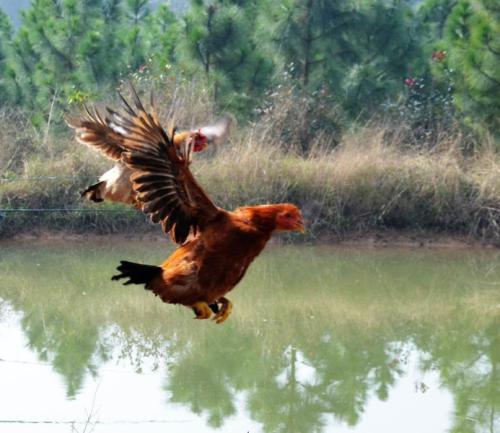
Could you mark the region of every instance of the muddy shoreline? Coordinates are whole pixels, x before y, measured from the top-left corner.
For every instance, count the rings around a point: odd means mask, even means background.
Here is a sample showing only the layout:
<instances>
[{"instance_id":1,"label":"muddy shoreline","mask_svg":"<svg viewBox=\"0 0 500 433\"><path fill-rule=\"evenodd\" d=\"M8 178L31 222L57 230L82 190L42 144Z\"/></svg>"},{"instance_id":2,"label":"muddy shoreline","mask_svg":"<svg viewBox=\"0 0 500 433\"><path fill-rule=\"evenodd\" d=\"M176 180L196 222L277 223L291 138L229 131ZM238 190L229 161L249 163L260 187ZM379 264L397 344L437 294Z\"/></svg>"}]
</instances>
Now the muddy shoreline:
<instances>
[{"instance_id":1,"label":"muddy shoreline","mask_svg":"<svg viewBox=\"0 0 500 433\"><path fill-rule=\"evenodd\" d=\"M414 248L463 249L472 249L481 248L496 249L500 247L499 243L464 235L449 233L439 233L428 231L390 230L372 231L348 233L342 235L328 234L315 237L310 236L303 239L296 237L292 239L278 236L270 240L274 244L287 244L291 243L304 244L322 244L335 246L361 248L378 248L391 247ZM170 242L166 236L151 232L103 234L89 233L78 234L62 231L40 231L20 234L4 239L0 239L0 248L2 244L58 242L74 242L78 243L89 242L99 243L140 242Z\"/></svg>"}]
</instances>

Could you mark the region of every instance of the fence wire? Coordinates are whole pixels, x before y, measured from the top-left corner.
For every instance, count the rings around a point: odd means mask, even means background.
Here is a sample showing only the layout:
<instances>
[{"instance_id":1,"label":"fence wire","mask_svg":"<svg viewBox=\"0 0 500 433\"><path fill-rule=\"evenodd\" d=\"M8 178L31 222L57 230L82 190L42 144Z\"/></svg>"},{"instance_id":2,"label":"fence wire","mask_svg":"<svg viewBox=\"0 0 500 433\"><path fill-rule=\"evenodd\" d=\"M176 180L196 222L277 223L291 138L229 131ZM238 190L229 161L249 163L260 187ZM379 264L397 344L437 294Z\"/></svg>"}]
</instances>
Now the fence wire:
<instances>
[{"instance_id":1,"label":"fence wire","mask_svg":"<svg viewBox=\"0 0 500 433\"><path fill-rule=\"evenodd\" d=\"M9 208L1 209L0 207L0 213L8 213L39 212L88 212L103 213L101 212L122 213L137 214L137 211L130 210L124 209L103 209L81 208Z\"/></svg>"},{"instance_id":2,"label":"fence wire","mask_svg":"<svg viewBox=\"0 0 500 433\"><path fill-rule=\"evenodd\" d=\"M16 213L102 213L133 214L137 214L136 211L128 209L107 209L85 208L0 208L0 220L4 218L9 214ZM37 181L46 180L54 181L61 180L77 179L77 176L20 176L16 177L0 177L0 183L15 182Z\"/></svg>"},{"instance_id":3,"label":"fence wire","mask_svg":"<svg viewBox=\"0 0 500 433\"><path fill-rule=\"evenodd\" d=\"M154 423L159 424L186 423L192 422L192 420L161 420L149 419L147 420L122 420L100 421L76 421L54 420L0 420L0 424L31 424L29 425L38 424L45 424L72 425L102 425L125 424L144 424L148 423L150 424Z\"/></svg>"},{"instance_id":4,"label":"fence wire","mask_svg":"<svg viewBox=\"0 0 500 433\"><path fill-rule=\"evenodd\" d=\"M32 177L28 176L20 176L18 177L0 177L0 182L16 182L28 181L51 180L61 180L76 179L79 177L75 176L36 176Z\"/></svg>"}]
</instances>

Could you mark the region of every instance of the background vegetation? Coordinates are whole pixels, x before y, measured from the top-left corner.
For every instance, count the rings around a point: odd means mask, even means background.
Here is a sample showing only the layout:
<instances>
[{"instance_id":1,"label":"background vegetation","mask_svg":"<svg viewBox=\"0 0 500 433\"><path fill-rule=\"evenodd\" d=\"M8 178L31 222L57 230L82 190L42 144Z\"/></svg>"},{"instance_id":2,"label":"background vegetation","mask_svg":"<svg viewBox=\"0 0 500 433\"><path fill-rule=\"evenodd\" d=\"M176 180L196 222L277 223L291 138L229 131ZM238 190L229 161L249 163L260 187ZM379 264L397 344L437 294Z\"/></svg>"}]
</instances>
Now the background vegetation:
<instances>
[{"instance_id":1,"label":"background vegetation","mask_svg":"<svg viewBox=\"0 0 500 433\"><path fill-rule=\"evenodd\" d=\"M499 239L500 208L498 140L500 105L500 11L493 0L426 1L346 0L256 0L193 0L187 5L176 2L174 13L166 3L143 0L32 0L15 29L6 14L0 12L0 210L0 234L7 235L39 226L84 231L93 227L100 232L146 229L145 218L128 209L109 205L94 207L81 201L77 193L109 165L90 151L75 144L63 120L64 113L79 113L84 102L114 103L115 89L130 79L143 91L155 88L166 120L188 127L211 121L226 110L236 115L239 122L229 144L200 157L193 169L222 206L285 200L299 203L308 215L313 235L328 232L338 234L381 227L436 229L471 234L492 240ZM44 212L48 209L81 209L77 212Z\"/></svg>"}]
</instances>

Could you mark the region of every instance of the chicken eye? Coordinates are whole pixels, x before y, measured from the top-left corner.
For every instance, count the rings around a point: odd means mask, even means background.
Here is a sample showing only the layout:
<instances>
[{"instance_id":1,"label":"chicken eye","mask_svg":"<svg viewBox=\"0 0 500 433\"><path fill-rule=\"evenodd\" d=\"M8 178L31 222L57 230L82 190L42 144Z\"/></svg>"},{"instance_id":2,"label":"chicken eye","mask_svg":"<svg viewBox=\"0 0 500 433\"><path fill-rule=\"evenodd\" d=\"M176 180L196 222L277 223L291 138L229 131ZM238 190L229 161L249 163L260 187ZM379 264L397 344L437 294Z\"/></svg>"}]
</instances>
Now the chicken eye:
<instances>
[{"instance_id":1,"label":"chicken eye","mask_svg":"<svg viewBox=\"0 0 500 433\"><path fill-rule=\"evenodd\" d=\"M283 215L287 218L291 218L293 216L288 212Z\"/></svg>"}]
</instances>

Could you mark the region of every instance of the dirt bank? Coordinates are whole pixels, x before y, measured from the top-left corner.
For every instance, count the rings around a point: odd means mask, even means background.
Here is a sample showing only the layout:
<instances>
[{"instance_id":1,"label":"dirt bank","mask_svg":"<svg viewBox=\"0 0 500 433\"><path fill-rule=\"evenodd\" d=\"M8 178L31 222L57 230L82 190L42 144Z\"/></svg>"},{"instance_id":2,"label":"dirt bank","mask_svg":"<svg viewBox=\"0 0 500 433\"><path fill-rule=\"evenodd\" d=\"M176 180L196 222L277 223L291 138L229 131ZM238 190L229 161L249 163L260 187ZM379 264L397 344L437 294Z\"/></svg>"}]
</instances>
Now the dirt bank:
<instances>
[{"instance_id":1,"label":"dirt bank","mask_svg":"<svg viewBox=\"0 0 500 433\"><path fill-rule=\"evenodd\" d=\"M371 248L397 247L410 248L466 249L471 248L499 248L500 244L477 239L466 235L433 232L429 231L391 230L381 230L377 231L373 231L349 233L339 236L334 234L317 237L308 237L302 238L295 236L293 238L278 236L272 239L272 243L303 243L328 244L348 247ZM9 239L0 240L0 245L5 244L36 242L55 242L59 241L70 242L87 242L104 243L128 241L149 242L170 242L167 237L156 232L108 234L100 234L90 233L78 234L61 231L35 231L35 232L19 234Z\"/></svg>"}]
</instances>

